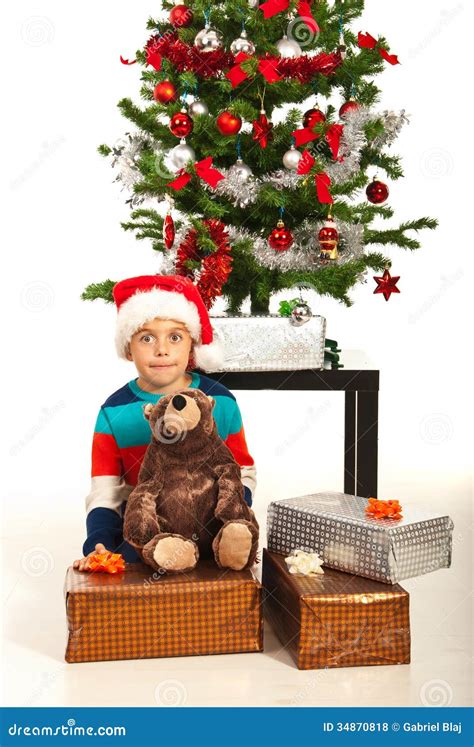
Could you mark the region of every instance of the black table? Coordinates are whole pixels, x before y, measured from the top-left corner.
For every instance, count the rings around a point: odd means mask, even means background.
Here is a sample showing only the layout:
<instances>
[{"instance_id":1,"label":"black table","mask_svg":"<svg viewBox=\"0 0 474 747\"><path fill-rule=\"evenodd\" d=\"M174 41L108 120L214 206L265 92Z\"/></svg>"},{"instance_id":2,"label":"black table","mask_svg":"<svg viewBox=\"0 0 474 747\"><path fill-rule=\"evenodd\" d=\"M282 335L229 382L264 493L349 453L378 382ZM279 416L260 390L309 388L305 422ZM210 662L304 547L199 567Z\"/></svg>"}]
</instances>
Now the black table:
<instances>
[{"instance_id":1,"label":"black table","mask_svg":"<svg viewBox=\"0 0 474 747\"><path fill-rule=\"evenodd\" d=\"M298 390L311 391L345 391L345 448L344 471L344 492L365 497L377 497L378 459L378 406L379 370L340 370L308 370L290 371L213 373L205 375L221 382L230 390L275 390L294 391Z\"/></svg>"}]
</instances>

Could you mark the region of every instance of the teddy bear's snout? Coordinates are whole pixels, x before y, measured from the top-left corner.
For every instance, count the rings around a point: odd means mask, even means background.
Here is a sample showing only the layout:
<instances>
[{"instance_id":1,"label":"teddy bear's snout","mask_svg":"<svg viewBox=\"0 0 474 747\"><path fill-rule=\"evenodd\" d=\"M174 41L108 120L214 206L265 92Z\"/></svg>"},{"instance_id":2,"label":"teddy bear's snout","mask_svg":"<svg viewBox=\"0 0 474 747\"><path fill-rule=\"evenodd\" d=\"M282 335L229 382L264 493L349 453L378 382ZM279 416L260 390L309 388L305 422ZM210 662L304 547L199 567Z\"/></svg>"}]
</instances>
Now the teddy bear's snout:
<instances>
[{"instance_id":1,"label":"teddy bear's snout","mask_svg":"<svg viewBox=\"0 0 474 747\"><path fill-rule=\"evenodd\" d=\"M184 433L192 430L197 426L201 419L201 412L198 404L194 398L180 394L176 394L170 399L163 417L164 425L167 431L177 433Z\"/></svg>"},{"instance_id":2,"label":"teddy bear's snout","mask_svg":"<svg viewBox=\"0 0 474 747\"><path fill-rule=\"evenodd\" d=\"M183 395L177 395L173 397L172 402L173 406L175 410L179 411L183 410L186 405L186 401Z\"/></svg>"}]
</instances>

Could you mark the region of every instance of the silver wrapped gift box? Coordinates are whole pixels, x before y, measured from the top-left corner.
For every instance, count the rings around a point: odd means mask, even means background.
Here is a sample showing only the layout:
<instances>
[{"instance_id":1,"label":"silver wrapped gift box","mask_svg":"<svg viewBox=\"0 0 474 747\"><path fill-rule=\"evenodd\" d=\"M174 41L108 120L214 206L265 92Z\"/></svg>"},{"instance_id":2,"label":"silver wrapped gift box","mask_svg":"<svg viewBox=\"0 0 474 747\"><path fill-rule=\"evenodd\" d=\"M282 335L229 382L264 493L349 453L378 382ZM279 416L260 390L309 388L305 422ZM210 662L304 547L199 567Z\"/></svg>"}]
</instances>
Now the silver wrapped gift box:
<instances>
[{"instance_id":1,"label":"silver wrapped gift box","mask_svg":"<svg viewBox=\"0 0 474 747\"><path fill-rule=\"evenodd\" d=\"M289 318L274 314L267 315L209 316L215 337L223 346L225 353L225 359L221 368L213 369L217 371L262 371L285 370L320 369L324 368L324 354L326 322L323 316L312 316L299 326L294 326Z\"/></svg>"},{"instance_id":2,"label":"silver wrapped gift box","mask_svg":"<svg viewBox=\"0 0 474 747\"><path fill-rule=\"evenodd\" d=\"M365 498L336 492L326 492L272 502L268 510L268 549L274 552L287 555L296 549L317 553L327 566L361 576L392 584L408 578L451 566L453 522L448 515L429 516L420 514L414 506L402 503L402 519L377 519L366 516L365 509L369 501Z\"/></svg>"}]
</instances>

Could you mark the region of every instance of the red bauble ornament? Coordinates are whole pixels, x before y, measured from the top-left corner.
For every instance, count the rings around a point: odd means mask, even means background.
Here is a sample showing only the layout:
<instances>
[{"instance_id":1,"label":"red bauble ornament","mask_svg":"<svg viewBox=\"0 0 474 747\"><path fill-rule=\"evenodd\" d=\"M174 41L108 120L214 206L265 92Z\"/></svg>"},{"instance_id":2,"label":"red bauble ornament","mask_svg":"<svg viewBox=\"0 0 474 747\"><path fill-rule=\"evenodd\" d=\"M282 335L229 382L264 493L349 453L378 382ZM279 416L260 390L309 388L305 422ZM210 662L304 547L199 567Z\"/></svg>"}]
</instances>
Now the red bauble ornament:
<instances>
[{"instance_id":1,"label":"red bauble ornament","mask_svg":"<svg viewBox=\"0 0 474 747\"><path fill-rule=\"evenodd\" d=\"M267 120L265 111L262 109L259 114L259 118L253 121L253 134L252 136L253 140L258 141L261 148L266 148L267 144L273 139L273 131L272 133L273 124Z\"/></svg>"},{"instance_id":2,"label":"red bauble ornament","mask_svg":"<svg viewBox=\"0 0 474 747\"><path fill-rule=\"evenodd\" d=\"M330 259L334 260L338 258L338 252L337 250L339 237L339 233L331 216L328 216L328 218L319 232L318 236L321 252L320 259L325 260Z\"/></svg>"},{"instance_id":3,"label":"red bauble ornament","mask_svg":"<svg viewBox=\"0 0 474 747\"><path fill-rule=\"evenodd\" d=\"M315 125L326 120L325 115L318 109L310 109L304 113L303 120L303 126L306 128L312 129Z\"/></svg>"},{"instance_id":4,"label":"red bauble ornament","mask_svg":"<svg viewBox=\"0 0 474 747\"><path fill-rule=\"evenodd\" d=\"M348 112L354 111L360 108L360 106L358 102L351 98L342 105L339 110L339 115L342 119Z\"/></svg>"},{"instance_id":5,"label":"red bauble ornament","mask_svg":"<svg viewBox=\"0 0 474 747\"><path fill-rule=\"evenodd\" d=\"M367 186L366 190L366 194L367 198L371 203L376 204L380 204L386 201L389 195L389 191L387 185L382 182L378 180L374 177L373 181Z\"/></svg>"},{"instance_id":6,"label":"red bauble ornament","mask_svg":"<svg viewBox=\"0 0 474 747\"><path fill-rule=\"evenodd\" d=\"M230 112L226 110L217 116L216 123L218 128L222 135L228 136L237 134L240 130L242 125L242 120L239 115L235 115Z\"/></svg>"},{"instance_id":7,"label":"red bauble ornament","mask_svg":"<svg viewBox=\"0 0 474 747\"><path fill-rule=\"evenodd\" d=\"M391 276L389 270L385 269L383 276L374 276L374 280L375 280L377 284L377 288L374 290L374 294L383 294L386 301L388 301L392 293L400 293L400 290L396 286L396 285L400 278L400 276Z\"/></svg>"},{"instance_id":8,"label":"red bauble ornament","mask_svg":"<svg viewBox=\"0 0 474 747\"><path fill-rule=\"evenodd\" d=\"M164 219L163 226L163 238L166 249L171 249L173 245L175 237L175 227L173 219L171 213L167 213Z\"/></svg>"},{"instance_id":9,"label":"red bauble ornament","mask_svg":"<svg viewBox=\"0 0 474 747\"><path fill-rule=\"evenodd\" d=\"M275 229L273 229L268 238L268 242L271 248L277 251L283 251L289 249L293 243L294 239L293 235L290 230L286 228L283 221L279 220Z\"/></svg>"},{"instance_id":10,"label":"red bauble ornament","mask_svg":"<svg viewBox=\"0 0 474 747\"><path fill-rule=\"evenodd\" d=\"M188 27L192 24L193 20L193 13L191 9L184 4L180 4L175 6L170 12L169 17L170 23L176 28L184 28Z\"/></svg>"},{"instance_id":11,"label":"red bauble ornament","mask_svg":"<svg viewBox=\"0 0 474 747\"><path fill-rule=\"evenodd\" d=\"M153 93L154 99L164 104L175 101L177 97L177 93L174 84L168 80L164 80L156 85Z\"/></svg>"},{"instance_id":12,"label":"red bauble ornament","mask_svg":"<svg viewBox=\"0 0 474 747\"><path fill-rule=\"evenodd\" d=\"M169 128L173 134L177 137L182 138L186 137L192 132L193 128L193 121L191 117L185 111L181 111L174 114L171 118L169 124Z\"/></svg>"}]
</instances>

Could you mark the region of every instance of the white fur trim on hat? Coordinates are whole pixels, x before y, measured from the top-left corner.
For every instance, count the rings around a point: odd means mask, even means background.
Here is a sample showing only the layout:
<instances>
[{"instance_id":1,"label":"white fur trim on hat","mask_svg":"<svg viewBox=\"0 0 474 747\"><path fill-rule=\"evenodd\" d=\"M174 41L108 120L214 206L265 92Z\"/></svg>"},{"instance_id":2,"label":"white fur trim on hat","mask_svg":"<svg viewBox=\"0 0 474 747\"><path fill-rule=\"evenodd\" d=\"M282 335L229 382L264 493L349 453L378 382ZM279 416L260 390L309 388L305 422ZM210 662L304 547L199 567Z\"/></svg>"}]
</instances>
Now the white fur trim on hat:
<instances>
[{"instance_id":1,"label":"white fur trim on hat","mask_svg":"<svg viewBox=\"0 0 474 747\"><path fill-rule=\"evenodd\" d=\"M224 350L222 345L219 341L215 340L213 342L206 345L195 345L194 348L193 354L197 367L207 372L217 371L221 370L224 362Z\"/></svg>"},{"instance_id":2,"label":"white fur trim on hat","mask_svg":"<svg viewBox=\"0 0 474 747\"><path fill-rule=\"evenodd\" d=\"M138 291L120 306L117 315L115 342L118 356L126 359L127 347L133 335L146 323L156 318L173 319L184 323L194 341L200 342L201 326L199 314L195 304L187 300L181 293L153 288L152 290ZM204 349L210 346L203 346Z\"/></svg>"}]
</instances>

